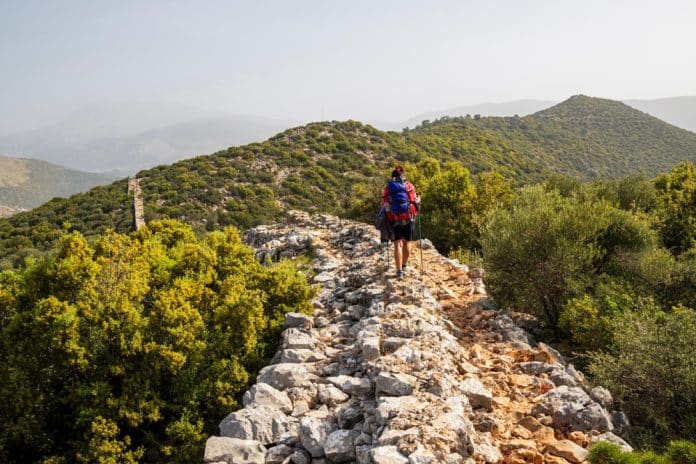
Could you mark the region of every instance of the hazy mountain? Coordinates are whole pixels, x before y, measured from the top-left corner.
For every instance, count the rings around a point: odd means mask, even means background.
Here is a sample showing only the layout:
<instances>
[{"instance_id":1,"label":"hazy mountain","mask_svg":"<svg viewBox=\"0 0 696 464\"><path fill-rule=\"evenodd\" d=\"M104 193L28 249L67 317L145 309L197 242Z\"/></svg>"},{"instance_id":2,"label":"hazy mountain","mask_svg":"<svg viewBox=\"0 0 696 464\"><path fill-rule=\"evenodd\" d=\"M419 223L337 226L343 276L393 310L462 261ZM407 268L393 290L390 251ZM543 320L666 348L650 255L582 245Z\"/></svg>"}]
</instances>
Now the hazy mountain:
<instances>
[{"instance_id":1,"label":"hazy mountain","mask_svg":"<svg viewBox=\"0 0 696 464\"><path fill-rule=\"evenodd\" d=\"M236 145L263 140L286 128L290 123L263 117L231 115L224 113L197 109L167 102L131 102L127 103L103 103L92 105L70 115L54 125L0 137L0 155L17 156L29 156L78 169L98 171L108 171L115 170L127 174L162 163L170 163L174 161Z\"/></svg>"},{"instance_id":2,"label":"hazy mountain","mask_svg":"<svg viewBox=\"0 0 696 464\"><path fill-rule=\"evenodd\" d=\"M664 98L652 100L629 100L623 101L628 105L652 115L674 125L691 131L696 133L696 96L683 96L679 97Z\"/></svg>"},{"instance_id":3,"label":"hazy mountain","mask_svg":"<svg viewBox=\"0 0 696 464\"><path fill-rule=\"evenodd\" d=\"M66 197L79 192L87 190L97 185L106 184L114 180L114 176L78 171L70 169L43 161L31 159L0 157L0 207L0 215L10 215L18 210L33 208L55 197Z\"/></svg>"}]
</instances>

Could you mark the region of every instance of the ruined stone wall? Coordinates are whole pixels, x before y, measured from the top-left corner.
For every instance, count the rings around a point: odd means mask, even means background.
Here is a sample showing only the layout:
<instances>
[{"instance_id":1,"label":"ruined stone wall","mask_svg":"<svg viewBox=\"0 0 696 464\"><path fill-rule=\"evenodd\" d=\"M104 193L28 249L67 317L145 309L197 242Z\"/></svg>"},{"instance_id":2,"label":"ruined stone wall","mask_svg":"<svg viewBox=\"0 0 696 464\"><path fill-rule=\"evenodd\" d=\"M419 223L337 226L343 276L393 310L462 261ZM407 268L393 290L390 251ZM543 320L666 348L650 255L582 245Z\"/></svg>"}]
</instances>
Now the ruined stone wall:
<instances>
[{"instance_id":1,"label":"ruined stone wall","mask_svg":"<svg viewBox=\"0 0 696 464\"><path fill-rule=\"evenodd\" d=\"M424 269L421 273L419 250L413 250L404 280L396 280L392 260L370 226L323 215L315 216L292 212L287 224L257 227L246 234L246 241L256 248L259 259L289 257L309 251L313 252L313 281L321 288L314 302L314 315L287 314L282 344L271 365L261 370L256 382L244 396L244 408L231 413L220 422L220 434L207 441L204 458L205 463L466 463L583 462L588 445L595 440L610 440L629 448L617 435L626 424L625 415L611 411L611 395L601 387L589 389L583 377L552 348L534 343L509 317L495 310L486 296L483 269L472 269L440 255L424 240Z\"/></svg>"},{"instance_id":2,"label":"ruined stone wall","mask_svg":"<svg viewBox=\"0 0 696 464\"><path fill-rule=\"evenodd\" d=\"M135 229L138 230L145 225L144 205L143 201L142 192L139 182L139 179L135 178L130 178L128 184L128 193L133 195L133 199L134 225Z\"/></svg>"}]
</instances>

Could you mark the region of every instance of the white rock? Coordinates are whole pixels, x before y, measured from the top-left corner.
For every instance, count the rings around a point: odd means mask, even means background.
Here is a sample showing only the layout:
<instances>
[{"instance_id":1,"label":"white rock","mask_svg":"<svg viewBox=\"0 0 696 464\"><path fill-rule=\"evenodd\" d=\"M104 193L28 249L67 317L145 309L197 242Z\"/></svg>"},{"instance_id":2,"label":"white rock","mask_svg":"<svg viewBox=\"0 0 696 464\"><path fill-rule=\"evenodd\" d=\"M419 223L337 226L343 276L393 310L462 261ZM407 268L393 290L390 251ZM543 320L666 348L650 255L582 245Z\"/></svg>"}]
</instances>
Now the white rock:
<instances>
[{"instance_id":1,"label":"white rock","mask_svg":"<svg viewBox=\"0 0 696 464\"><path fill-rule=\"evenodd\" d=\"M270 365L260 370L257 380L259 382L266 383L277 389L282 390L293 387L301 386L307 382L309 373L303 365L292 363L281 363L283 364Z\"/></svg>"},{"instance_id":2,"label":"white rock","mask_svg":"<svg viewBox=\"0 0 696 464\"><path fill-rule=\"evenodd\" d=\"M385 396L380 398L377 406L375 418L380 425L386 425L390 419L394 417L399 413L405 413L415 411L420 411L427 405L414 396L388 397Z\"/></svg>"},{"instance_id":3,"label":"white rock","mask_svg":"<svg viewBox=\"0 0 696 464\"><path fill-rule=\"evenodd\" d=\"M344 375L337 376L329 377L325 379L349 395L359 397L365 397L371 395L373 388L373 384L371 380L367 378L360 378Z\"/></svg>"},{"instance_id":4,"label":"white rock","mask_svg":"<svg viewBox=\"0 0 696 464\"><path fill-rule=\"evenodd\" d=\"M310 453L312 457L319 457L324 455L324 447L326 440L332 429L331 423L327 420L314 417L303 417L300 422L300 440L305 449Z\"/></svg>"},{"instance_id":5,"label":"white rock","mask_svg":"<svg viewBox=\"0 0 696 464\"><path fill-rule=\"evenodd\" d=\"M282 345L284 349L305 349L312 350L316 347L316 342L310 335L295 328L285 329L283 333L283 343Z\"/></svg>"},{"instance_id":6,"label":"white rock","mask_svg":"<svg viewBox=\"0 0 696 464\"><path fill-rule=\"evenodd\" d=\"M257 441L225 437L218 437L214 436L207 439L204 455L204 462L209 463L218 462L248 464L254 464L265 461L266 448L262 444Z\"/></svg>"},{"instance_id":7,"label":"white rock","mask_svg":"<svg viewBox=\"0 0 696 464\"><path fill-rule=\"evenodd\" d=\"M319 352L313 350L305 349L286 349L281 351L280 360L281 363L302 363L315 362L320 361L326 359L326 356Z\"/></svg>"},{"instance_id":8,"label":"white rock","mask_svg":"<svg viewBox=\"0 0 696 464\"><path fill-rule=\"evenodd\" d=\"M326 458L333 462L338 463L354 461L356 457L355 447L354 443L356 438L360 435L360 432L349 430L336 430L327 437L324 451Z\"/></svg>"},{"instance_id":9,"label":"white rock","mask_svg":"<svg viewBox=\"0 0 696 464\"><path fill-rule=\"evenodd\" d=\"M618 445L622 451L629 452L633 451L633 447L620 437L611 432L606 432L602 434L590 439L594 442L601 441L606 441Z\"/></svg>"},{"instance_id":10,"label":"white rock","mask_svg":"<svg viewBox=\"0 0 696 464\"><path fill-rule=\"evenodd\" d=\"M268 449L265 458L265 464L282 464L287 457L293 454L294 450L293 448L284 444L281 444Z\"/></svg>"},{"instance_id":11,"label":"white rock","mask_svg":"<svg viewBox=\"0 0 696 464\"><path fill-rule=\"evenodd\" d=\"M317 386L317 399L320 404L324 404L332 406L343 403L349 399L349 395L348 395L341 390L335 386L330 384L329 385L321 384Z\"/></svg>"},{"instance_id":12,"label":"white rock","mask_svg":"<svg viewBox=\"0 0 696 464\"><path fill-rule=\"evenodd\" d=\"M413 391L414 387L417 383L417 379L411 375L386 372L380 372L375 379L375 394L378 395L383 394L393 396L401 396L410 395Z\"/></svg>"},{"instance_id":13,"label":"white rock","mask_svg":"<svg viewBox=\"0 0 696 464\"><path fill-rule=\"evenodd\" d=\"M490 391L486 389L480 381L474 378L469 378L460 383L460 390L466 395L472 408L483 408L487 410L492 410L492 395Z\"/></svg>"},{"instance_id":14,"label":"white rock","mask_svg":"<svg viewBox=\"0 0 696 464\"><path fill-rule=\"evenodd\" d=\"M485 444L474 445L475 453L474 451L474 456L481 456L486 463L493 464L500 462L502 460L503 456L499 449L492 445L483 443Z\"/></svg>"},{"instance_id":15,"label":"white rock","mask_svg":"<svg viewBox=\"0 0 696 464\"><path fill-rule=\"evenodd\" d=\"M278 409L286 414L291 412L293 408L292 402L286 393L278 390L265 383L257 383L250 388L243 396L243 405L246 407L251 407L263 405L272 407Z\"/></svg>"},{"instance_id":16,"label":"white rock","mask_svg":"<svg viewBox=\"0 0 696 464\"><path fill-rule=\"evenodd\" d=\"M292 328L311 329L313 325L312 318L302 313L290 312L285 314L285 318L284 325L285 328Z\"/></svg>"},{"instance_id":17,"label":"white rock","mask_svg":"<svg viewBox=\"0 0 696 464\"><path fill-rule=\"evenodd\" d=\"M361 352L362 356L365 361L371 361L377 359L381 355L379 341L379 337L370 337L363 339L362 343Z\"/></svg>"},{"instance_id":18,"label":"white rock","mask_svg":"<svg viewBox=\"0 0 696 464\"><path fill-rule=\"evenodd\" d=\"M221 421L219 425L221 436L249 440L254 440L266 445L280 442L282 439L299 435L296 419L290 418L279 410L263 405L254 407L241 409L230 414Z\"/></svg>"},{"instance_id":19,"label":"white rock","mask_svg":"<svg viewBox=\"0 0 696 464\"><path fill-rule=\"evenodd\" d=\"M399 441L403 438L408 437L409 440L413 440L417 439L420 435L418 428L414 427L404 430L391 429L389 426L386 426L380 435L377 442L379 446L390 445L398 445Z\"/></svg>"},{"instance_id":20,"label":"white rock","mask_svg":"<svg viewBox=\"0 0 696 464\"><path fill-rule=\"evenodd\" d=\"M422 446L424 445L419 444L417 448L414 452L409 455L409 464L431 464L436 462L436 456Z\"/></svg>"},{"instance_id":21,"label":"white rock","mask_svg":"<svg viewBox=\"0 0 696 464\"><path fill-rule=\"evenodd\" d=\"M409 460L399 452L396 446L382 446L371 449L369 453L370 463L377 464L408 464Z\"/></svg>"}]
</instances>

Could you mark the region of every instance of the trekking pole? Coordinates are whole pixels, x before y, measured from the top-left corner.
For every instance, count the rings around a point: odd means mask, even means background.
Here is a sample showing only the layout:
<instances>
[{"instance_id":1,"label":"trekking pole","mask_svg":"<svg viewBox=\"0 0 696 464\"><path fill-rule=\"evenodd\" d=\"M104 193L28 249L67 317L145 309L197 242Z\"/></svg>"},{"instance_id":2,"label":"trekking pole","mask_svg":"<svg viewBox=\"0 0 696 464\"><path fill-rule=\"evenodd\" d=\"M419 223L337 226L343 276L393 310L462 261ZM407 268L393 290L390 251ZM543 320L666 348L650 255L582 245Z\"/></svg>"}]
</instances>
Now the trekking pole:
<instances>
[{"instance_id":1,"label":"trekking pole","mask_svg":"<svg viewBox=\"0 0 696 464\"><path fill-rule=\"evenodd\" d=\"M421 212L419 207L418 216L419 240L420 257L421 271L421 275L425 274L424 273L423 260L422 236L421 219Z\"/></svg>"}]
</instances>

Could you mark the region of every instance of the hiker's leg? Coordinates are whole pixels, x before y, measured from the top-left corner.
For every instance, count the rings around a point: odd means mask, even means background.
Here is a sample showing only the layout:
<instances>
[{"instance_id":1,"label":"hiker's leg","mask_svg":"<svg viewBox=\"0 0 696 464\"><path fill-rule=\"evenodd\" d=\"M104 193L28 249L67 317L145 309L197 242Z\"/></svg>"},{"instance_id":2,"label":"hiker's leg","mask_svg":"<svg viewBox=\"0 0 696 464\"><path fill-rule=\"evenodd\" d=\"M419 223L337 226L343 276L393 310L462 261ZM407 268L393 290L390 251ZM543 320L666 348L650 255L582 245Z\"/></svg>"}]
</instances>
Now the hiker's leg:
<instances>
[{"instance_id":1,"label":"hiker's leg","mask_svg":"<svg viewBox=\"0 0 696 464\"><path fill-rule=\"evenodd\" d=\"M409 242L406 240L402 240L402 264L406 264L408 261L410 253L409 248Z\"/></svg>"},{"instance_id":2,"label":"hiker's leg","mask_svg":"<svg viewBox=\"0 0 696 464\"><path fill-rule=\"evenodd\" d=\"M396 269L397 271L401 270L402 266L402 246L403 240L396 240L394 241L395 251L395 261Z\"/></svg>"}]
</instances>

